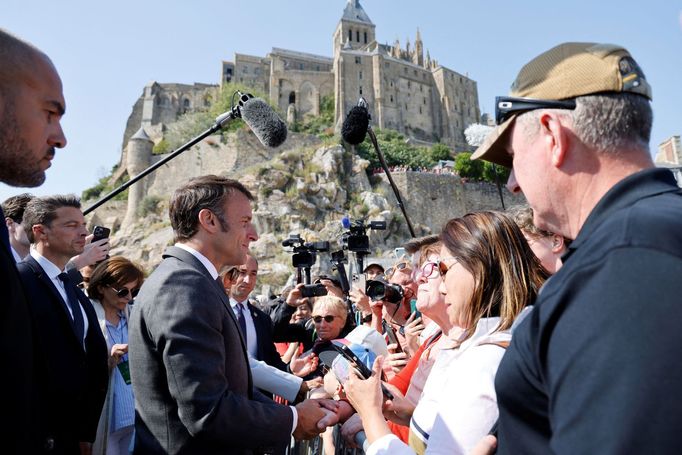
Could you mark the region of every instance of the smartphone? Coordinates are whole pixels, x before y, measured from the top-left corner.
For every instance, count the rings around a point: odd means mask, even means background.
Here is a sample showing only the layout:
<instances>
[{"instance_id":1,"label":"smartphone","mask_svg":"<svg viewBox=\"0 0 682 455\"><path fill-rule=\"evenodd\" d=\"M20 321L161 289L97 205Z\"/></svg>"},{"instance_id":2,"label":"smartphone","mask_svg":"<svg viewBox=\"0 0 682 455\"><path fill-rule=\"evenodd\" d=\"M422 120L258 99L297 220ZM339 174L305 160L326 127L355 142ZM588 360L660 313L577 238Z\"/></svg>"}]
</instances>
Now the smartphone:
<instances>
[{"instance_id":1,"label":"smartphone","mask_svg":"<svg viewBox=\"0 0 682 455\"><path fill-rule=\"evenodd\" d=\"M362 362L348 346L332 343L332 347L341 354L339 357L343 356L342 358L358 371L358 372L365 380L372 376L372 370ZM345 373L346 380L348 376L348 367L340 365L337 367L333 367L334 372L340 382ZM381 388L383 393L387 398L392 400L394 397L392 393L381 383ZM337 358L334 363L338 362L342 363L341 359ZM340 378L337 373L338 369L341 376Z\"/></svg>"},{"instance_id":2,"label":"smartphone","mask_svg":"<svg viewBox=\"0 0 682 455\"><path fill-rule=\"evenodd\" d=\"M417 305L417 300L415 299L411 299L410 302L411 313L413 313L415 314L415 318L414 319L421 317L421 312L418 310Z\"/></svg>"},{"instance_id":3,"label":"smartphone","mask_svg":"<svg viewBox=\"0 0 682 455\"><path fill-rule=\"evenodd\" d=\"M363 273L354 273L352 277L352 288L360 290L364 293L366 292L366 275Z\"/></svg>"},{"instance_id":4,"label":"smartphone","mask_svg":"<svg viewBox=\"0 0 682 455\"><path fill-rule=\"evenodd\" d=\"M109 237L110 233L110 229L102 226L94 226L93 231L93 236L92 243Z\"/></svg>"},{"instance_id":5,"label":"smartphone","mask_svg":"<svg viewBox=\"0 0 682 455\"><path fill-rule=\"evenodd\" d=\"M389 343L387 344L396 344L397 346L397 351L395 352L403 352L401 346L400 342L398 341L397 337L393 328L390 324L384 324L384 329L386 333Z\"/></svg>"},{"instance_id":6,"label":"smartphone","mask_svg":"<svg viewBox=\"0 0 682 455\"><path fill-rule=\"evenodd\" d=\"M394 249L394 255L396 259L400 259L405 256L407 255L406 251L404 247L399 247Z\"/></svg>"}]
</instances>

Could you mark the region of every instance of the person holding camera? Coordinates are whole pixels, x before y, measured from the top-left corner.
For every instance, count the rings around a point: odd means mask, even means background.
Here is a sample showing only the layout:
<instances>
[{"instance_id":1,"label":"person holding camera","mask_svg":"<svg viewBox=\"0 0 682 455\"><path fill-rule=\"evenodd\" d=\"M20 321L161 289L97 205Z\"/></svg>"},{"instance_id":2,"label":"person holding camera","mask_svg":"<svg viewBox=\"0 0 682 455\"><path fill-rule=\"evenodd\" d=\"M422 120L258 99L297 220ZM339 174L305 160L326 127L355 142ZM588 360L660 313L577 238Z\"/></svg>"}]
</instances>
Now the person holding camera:
<instances>
[{"instance_id":1,"label":"person holding camera","mask_svg":"<svg viewBox=\"0 0 682 455\"><path fill-rule=\"evenodd\" d=\"M370 298L372 315L372 327L380 333L385 334L389 349L392 353L386 361L387 371L391 377L390 371L394 374L400 371L418 348L415 342L409 342L405 331L408 325L412 328L415 317L411 313L411 300L415 298L418 284L412 277L413 265L405 256L393 266L386 270L385 278L379 277L367 282L366 293Z\"/></svg>"},{"instance_id":2,"label":"person holding camera","mask_svg":"<svg viewBox=\"0 0 682 455\"><path fill-rule=\"evenodd\" d=\"M98 318L99 326L104 336L109 353L109 382L107 394L99 424L92 454L127 454L134 431L134 399L127 356L128 346L128 324L130 303L136 296L144 279L143 271L129 260L121 256L114 256L98 265L93 272L88 285L88 293Z\"/></svg>"}]
</instances>

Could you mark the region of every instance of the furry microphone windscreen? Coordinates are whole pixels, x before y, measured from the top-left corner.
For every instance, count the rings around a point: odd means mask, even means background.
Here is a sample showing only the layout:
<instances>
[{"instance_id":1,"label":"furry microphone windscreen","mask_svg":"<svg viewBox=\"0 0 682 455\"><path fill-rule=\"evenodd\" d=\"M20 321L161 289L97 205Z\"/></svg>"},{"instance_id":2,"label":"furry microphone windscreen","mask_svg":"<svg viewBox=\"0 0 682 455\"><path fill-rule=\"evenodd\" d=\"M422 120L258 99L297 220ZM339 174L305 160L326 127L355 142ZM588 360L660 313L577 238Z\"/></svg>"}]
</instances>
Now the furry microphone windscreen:
<instances>
[{"instance_id":1,"label":"furry microphone windscreen","mask_svg":"<svg viewBox=\"0 0 682 455\"><path fill-rule=\"evenodd\" d=\"M352 145L357 145L364 141L366 136L369 124L369 112L365 107L359 106L355 106L349 112L342 126L341 133L345 142Z\"/></svg>"},{"instance_id":2,"label":"furry microphone windscreen","mask_svg":"<svg viewBox=\"0 0 682 455\"><path fill-rule=\"evenodd\" d=\"M474 147L479 147L484 141L488 134L490 134L494 129L494 127L476 123L477 124L472 124L468 127L466 129L464 133L468 144Z\"/></svg>"},{"instance_id":3,"label":"furry microphone windscreen","mask_svg":"<svg viewBox=\"0 0 682 455\"><path fill-rule=\"evenodd\" d=\"M285 141L287 136L287 127L285 123L269 105L261 99L257 98L251 98L243 104L240 109L241 117L254 133L262 144L268 147L277 147Z\"/></svg>"}]
</instances>

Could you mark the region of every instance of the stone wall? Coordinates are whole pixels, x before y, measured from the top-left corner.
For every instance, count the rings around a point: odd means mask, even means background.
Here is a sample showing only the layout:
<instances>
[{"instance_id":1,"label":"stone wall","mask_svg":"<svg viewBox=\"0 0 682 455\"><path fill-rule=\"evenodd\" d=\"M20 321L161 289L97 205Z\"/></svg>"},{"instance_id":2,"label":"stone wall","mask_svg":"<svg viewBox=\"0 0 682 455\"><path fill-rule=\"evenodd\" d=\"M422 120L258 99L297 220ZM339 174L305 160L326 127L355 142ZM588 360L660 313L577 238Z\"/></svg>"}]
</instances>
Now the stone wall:
<instances>
[{"instance_id":1,"label":"stone wall","mask_svg":"<svg viewBox=\"0 0 682 455\"><path fill-rule=\"evenodd\" d=\"M287 140L279 148L270 148L264 147L249 129L240 129L236 133L229 135L226 143L221 143L221 136L211 136L183 153L167 164L163 166L146 178L151 180L147 182L148 194L167 199L174 190L192 177L209 174L225 175L237 179L243 176L244 169L269 160L282 152L318 144L321 142L317 137L289 132ZM156 155L152 157L153 163L163 159L167 155Z\"/></svg>"},{"instance_id":2,"label":"stone wall","mask_svg":"<svg viewBox=\"0 0 682 455\"><path fill-rule=\"evenodd\" d=\"M408 171L392 173L393 180L398 188L412 224L423 231L416 234L423 235L430 233L438 233L440 229L449 219L461 216L474 211L491 210L502 210L501 202L496 185L484 182L469 182L453 174L421 173ZM392 207L394 213L401 221L404 219L398 207L396 199L385 175L382 174L381 193L385 195ZM523 196L514 195L503 187L503 195L506 207L526 202Z\"/></svg>"}]
</instances>

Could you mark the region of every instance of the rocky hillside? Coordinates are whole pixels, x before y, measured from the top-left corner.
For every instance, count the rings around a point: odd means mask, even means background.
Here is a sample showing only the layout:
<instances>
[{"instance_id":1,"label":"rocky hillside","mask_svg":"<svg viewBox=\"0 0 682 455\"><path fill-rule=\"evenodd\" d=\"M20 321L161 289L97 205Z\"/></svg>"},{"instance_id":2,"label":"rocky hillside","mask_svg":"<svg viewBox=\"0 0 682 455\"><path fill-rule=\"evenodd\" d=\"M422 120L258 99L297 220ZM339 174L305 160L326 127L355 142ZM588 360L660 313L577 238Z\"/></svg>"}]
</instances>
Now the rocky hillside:
<instances>
[{"instance_id":1,"label":"rocky hillside","mask_svg":"<svg viewBox=\"0 0 682 455\"><path fill-rule=\"evenodd\" d=\"M342 231L341 220L345 215L353 219L382 220L387 222L387 231L370 232L370 246L377 257L403 243L409 236L406 224L384 176L372 176L371 181L366 172L368 161L358 157L352 148L345 148L331 139L327 144L313 136L295 134L279 149L265 150L248 131L239 130L224 142L210 138L160 169L145 183L148 195L140 208L138 219L130 225L120 226L125 210L125 203L110 203L97 210L91 222L114 227L112 254L122 254L139 263L149 272L160 261L163 248L173 243L172 232L167 215L167 202L173 189L192 176L213 173L239 179L258 197L254 207L254 222L261 238L251 248L261 264L260 285L282 286L292 271L290 254L284 251L280 243L294 232L307 241L329 240L333 250L338 249ZM394 175L418 235L437 232L447 219L475 210L501 208L494 185L480 183L467 183L455 175L412 172L399 172ZM329 269L328 255L322 254L318 263L322 269Z\"/></svg>"}]
</instances>

